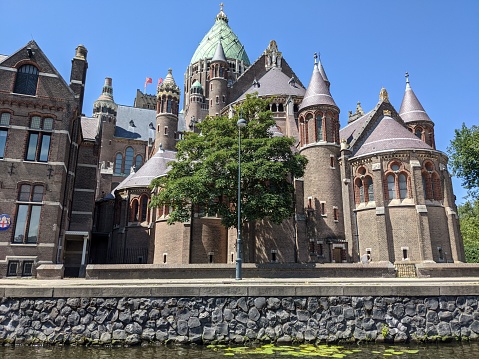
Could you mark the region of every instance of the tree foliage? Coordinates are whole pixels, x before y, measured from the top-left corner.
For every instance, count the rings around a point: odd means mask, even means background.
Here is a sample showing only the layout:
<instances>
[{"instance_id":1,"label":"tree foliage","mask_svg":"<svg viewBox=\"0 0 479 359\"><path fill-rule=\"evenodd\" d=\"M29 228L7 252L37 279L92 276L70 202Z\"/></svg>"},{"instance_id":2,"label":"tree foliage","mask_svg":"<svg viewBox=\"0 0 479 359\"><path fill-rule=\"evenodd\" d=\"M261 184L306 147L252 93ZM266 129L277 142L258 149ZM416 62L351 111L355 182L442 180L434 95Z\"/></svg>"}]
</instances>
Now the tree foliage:
<instances>
[{"instance_id":1,"label":"tree foliage","mask_svg":"<svg viewBox=\"0 0 479 359\"><path fill-rule=\"evenodd\" d=\"M461 232L463 239L466 257L466 261L470 263L479 263L479 199L473 201L469 201L462 205L458 206L458 210Z\"/></svg>"},{"instance_id":2,"label":"tree foliage","mask_svg":"<svg viewBox=\"0 0 479 359\"><path fill-rule=\"evenodd\" d=\"M167 176L153 180L151 187L157 189L151 200L151 207L166 205L173 207L169 215L168 223L185 222L191 219L192 206L199 206L204 209L205 213L218 215L226 227L237 227L238 147L238 136L241 135L241 221L250 221L268 218L275 223L280 223L294 213L294 188L291 179L303 176L307 160L293 150L294 138L273 135L271 128L276 124L268 108L269 102L254 95L248 95L244 103L236 107L236 115L232 118L221 116L207 118L197 125L202 134L190 132L185 134L185 138L177 144L177 155ZM239 132L237 121L241 117L247 121L247 125Z\"/></svg>"},{"instance_id":3,"label":"tree foliage","mask_svg":"<svg viewBox=\"0 0 479 359\"><path fill-rule=\"evenodd\" d=\"M474 199L479 198L479 126L472 125L469 129L463 122L461 129L455 129L455 136L448 148L448 152L450 157L450 164L454 174L462 179L462 184L468 191L469 196Z\"/></svg>"}]
</instances>

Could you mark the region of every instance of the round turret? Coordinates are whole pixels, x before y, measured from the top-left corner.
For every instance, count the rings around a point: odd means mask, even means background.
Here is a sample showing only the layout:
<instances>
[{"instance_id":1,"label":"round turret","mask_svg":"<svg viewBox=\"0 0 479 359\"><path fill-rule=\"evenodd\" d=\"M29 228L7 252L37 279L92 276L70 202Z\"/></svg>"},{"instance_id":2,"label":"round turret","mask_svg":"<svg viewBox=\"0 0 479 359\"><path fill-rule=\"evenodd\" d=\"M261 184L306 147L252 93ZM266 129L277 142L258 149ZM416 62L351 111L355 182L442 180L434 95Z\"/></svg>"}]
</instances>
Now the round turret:
<instances>
[{"instance_id":1,"label":"round turret","mask_svg":"<svg viewBox=\"0 0 479 359\"><path fill-rule=\"evenodd\" d=\"M176 144L176 137L178 122L178 118L180 95L180 88L177 86L172 74L172 69L170 68L165 79L157 88L157 114L156 116L157 128L155 140L155 145L157 149L169 150L171 151L175 150Z\"/></svg>"}]
</instances>

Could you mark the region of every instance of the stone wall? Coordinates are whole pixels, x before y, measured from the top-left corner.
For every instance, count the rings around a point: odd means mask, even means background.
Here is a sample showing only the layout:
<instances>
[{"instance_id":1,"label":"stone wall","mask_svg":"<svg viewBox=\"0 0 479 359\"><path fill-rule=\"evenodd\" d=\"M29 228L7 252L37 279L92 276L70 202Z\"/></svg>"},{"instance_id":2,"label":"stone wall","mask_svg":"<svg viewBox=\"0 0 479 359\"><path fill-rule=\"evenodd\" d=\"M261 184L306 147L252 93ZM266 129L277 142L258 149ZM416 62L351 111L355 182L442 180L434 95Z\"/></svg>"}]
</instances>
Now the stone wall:
<instances>
[{"instance_id":1,"label":"stone wall","mask_svg":"<svg viewBox=\"0 0 479 359\"><path fill-rule=\"evenodd\" d=\"M213 296L193 297L128 297L15 298L3 297L0 302L0 343L30 344L39 343L64 344L122 344L133 345L150 342L163 343L169 342L202 344L211 342L242 343L254 341L284 343L353 341L386 341L397 342L456 339L477 339L479 334L479 323L478 296L407 297L383 296L372 297L358 296L319 296L315 297L299 296L292 297L256 296L230 297Z\"/></svg>"}]
</instances>

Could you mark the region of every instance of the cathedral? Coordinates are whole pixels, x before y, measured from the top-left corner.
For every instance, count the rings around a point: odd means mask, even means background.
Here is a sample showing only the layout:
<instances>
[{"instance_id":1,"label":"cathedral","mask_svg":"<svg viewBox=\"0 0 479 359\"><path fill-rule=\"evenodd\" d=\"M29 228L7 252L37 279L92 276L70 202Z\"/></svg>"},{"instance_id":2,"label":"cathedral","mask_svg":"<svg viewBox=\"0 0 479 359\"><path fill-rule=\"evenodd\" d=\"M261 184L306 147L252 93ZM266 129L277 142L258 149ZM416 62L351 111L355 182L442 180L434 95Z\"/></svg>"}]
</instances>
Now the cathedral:
<instances>
[{"instance_id":1,"label":"cathedral","mask_svg":"<svg viewBox=\"0 0 479 359\"><path fill-rule=\"evenodd\" d=\"M84 85L88 66L86 48L80 44L76 50L69 84L63 79L33 40L11 56L0 55L0 203L0 276L35 276L41 264L58 264L64 276L83 276L87 264L143 263L169 265L236 263L237 231L222 225L221 219L193 205L189 222L167 224L170 208L149 208L152 191L148 186L153 179L168 175L169 163L176 159L176 145L187 131L199 132L197 125L208 116L228 115L251 94L269 100L271 113L276 122L275 135L295 138L296 150L308 159L304 177L294 179L295 215L278 225L266 219L244 224L242 258L246 263L321 263L388 262L392 263L455 262L465 261L447 155L435 149L434 124L413 91L407 75L404 96L398 112L390 102L386 88L378 89L379 97L375 107L365 112L359 103L355 112L349 111L347 124L340 124L338 107L332 94L333 88L317 55L311 63L311 77L306 84L298 78L275 41L271 41L255 61L251 62L243 45L228 24L228 18L221 6L213 24L196 49L184 74L183 94L170 68L163 81L158 83L156 96L137 91L133 107L114 103L113 78L107 77L100 95L94 103L91 118L82 114Z\"/></svg>"}]
</instances>

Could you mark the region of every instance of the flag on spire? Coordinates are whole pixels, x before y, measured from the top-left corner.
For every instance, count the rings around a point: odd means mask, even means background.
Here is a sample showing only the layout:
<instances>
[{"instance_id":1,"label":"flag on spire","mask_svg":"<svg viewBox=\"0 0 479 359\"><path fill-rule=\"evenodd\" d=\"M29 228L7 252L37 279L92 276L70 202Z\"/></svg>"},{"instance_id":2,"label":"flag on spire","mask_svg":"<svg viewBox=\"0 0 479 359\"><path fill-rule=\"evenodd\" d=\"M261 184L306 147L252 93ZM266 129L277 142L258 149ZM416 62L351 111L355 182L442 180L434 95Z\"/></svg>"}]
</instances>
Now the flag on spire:
<instances>
[{"instance_id":1,"label":"flag on spire","mask_svg":"<svg viewBox=\"0 0 479 359\"><path fill-rule=\"evenodd\" d=\"M159 78L158 81L158 85L157 83L158 86L161 85L162 81L163 83L163 78Z\"/></svg>"}]
</instances>

